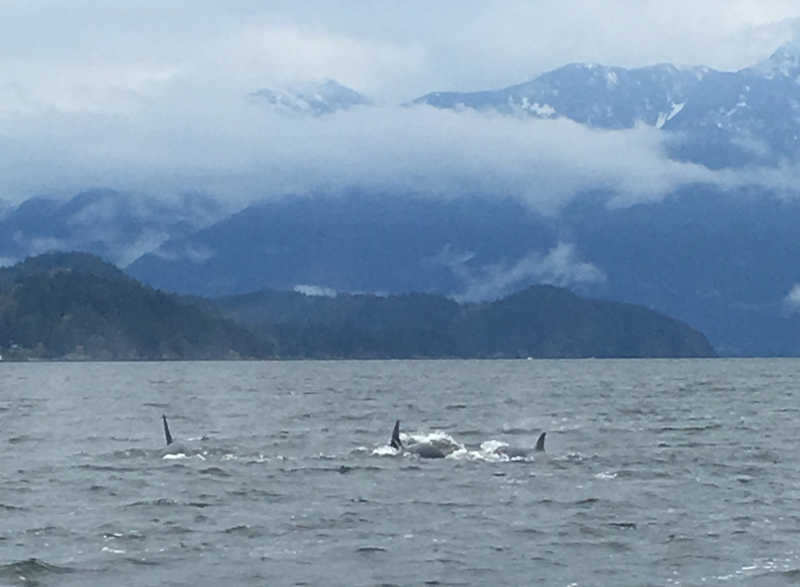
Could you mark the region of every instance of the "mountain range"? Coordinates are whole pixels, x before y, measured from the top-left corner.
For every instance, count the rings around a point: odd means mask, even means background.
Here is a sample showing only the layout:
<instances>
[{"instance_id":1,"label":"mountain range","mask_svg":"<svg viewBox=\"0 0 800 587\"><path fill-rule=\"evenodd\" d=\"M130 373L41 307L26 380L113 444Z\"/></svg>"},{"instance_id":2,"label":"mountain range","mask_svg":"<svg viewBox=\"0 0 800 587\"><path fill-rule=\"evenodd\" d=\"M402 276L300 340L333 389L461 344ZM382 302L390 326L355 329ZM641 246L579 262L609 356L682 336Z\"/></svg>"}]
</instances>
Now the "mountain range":
<instances>
[{"instance_id":1,"label":"mountain range","mask_svg":"<svg viewBox=\"0 0 800 587\"><path fill-rule=\"evenodd\" d=\"M439 108L466 108L497 111L509 115L549 118L564 117L593 128L608 129L626 129L641 122L681 136L673 145L670 153L675 158L689 160L715 168L757 163L774 163L797 155L800 147L800 41L780 47L764 62L735 72L715 70L707 67L678 68L668 63L635 69L583 63L571 64L541 75L530 81L498 90L463 93L455 92L434 92L416 99L414 104L426 104Z\"/></svg>"},{"instance_id":2,"label":"mountain range","mask_svg":"<svg viewBox=\"0 0 800 587\"><path fill-rule=\"evenodd\" d=\"M171 291L210 296L234 295L265 288L319 291L398 293L414 291L442 293L464 302L496 299L533 284L545 283L568 287L581 294L644 305L682 320L704 331L721 355L800 355L800 307L791 293L800 280L799 254L800 199L790 180L782 189L694 184L676 189L662 200L612 206L614 193L604 185L578 193L556 214L544 214L499 191L464 192L437 199L407 188L394 190L338 189L312 195L265 194L265 199L231 214L209 198L190 196L171 205L108 190L85 192L66 202L37 198L0 212L0 256L8 263L48 249L78 249L98 253L149 285ZM594 130L621 130L647 124L664 134L668 157L715 170L790 169L800 154L800 44L783 46L762 63L734 72L701 67L680 68L667 64L631 69L593 64L571 64L503 89L474 92L432 92L411 102L408 107L487 111L510 117L551 119L564 118ZM332 116L354 106L371 108L369 99L329 79L315 86L254 91L247 99L290 116Z\"/></svg>"},{"instance_id":3,"label":"mountain range","mask_svg":"<svg viewBox=\"0 0 800 587\"><path fill-rule=\"evenodd\" d=\"M459 304L438 294L308 296L302 293L265 291L217 300L166 294L143 285L97 257L84 253L49 253L0 270L0 355L12 359L121 359L128 360L266 358L413 358L638 357L714 357L714 350L702 334L683 323L636 305L580 298L562 287L534 286L492 303Z\"/></svg>"}]
</instances>

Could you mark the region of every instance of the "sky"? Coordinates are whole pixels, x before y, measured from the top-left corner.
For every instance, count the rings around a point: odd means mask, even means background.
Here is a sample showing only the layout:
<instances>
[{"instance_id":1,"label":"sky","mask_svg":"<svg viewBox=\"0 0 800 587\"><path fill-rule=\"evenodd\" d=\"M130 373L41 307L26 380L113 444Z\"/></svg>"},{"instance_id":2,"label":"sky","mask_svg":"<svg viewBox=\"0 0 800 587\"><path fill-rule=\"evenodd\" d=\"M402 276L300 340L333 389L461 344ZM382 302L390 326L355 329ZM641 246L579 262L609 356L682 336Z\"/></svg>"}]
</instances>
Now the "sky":
<instances>
[{"instance_id":1,"label":"sky","mask_svg":"<svg viewBox=\"0 0 800 587\"><path fill-rule=\"evenodd\" d=\"M547 211L587 184L619 189L622 203L659 197L683 182L708 180L710 170L666 160L658 131L640 127L624 132L595 132L566 121L520 121L485 115L402 108L401 104L430 91L491 89L518 83L569 62L585 61L630 67L666 62L733 70L757 63L800 31L800 3L795 0L597 0L317 2L174 0L167 2L100 0L0 0L0 199L13 203L34 195L68 195L85 188L102 187L169 197L184 191L201 191L237 205L261 197L355 184L406 187L443 195L493 185ZM369 96L378 106L316 119L279 116L254 107L246 98L252 91L332 78Z\"/></svg>"}]
</instances>

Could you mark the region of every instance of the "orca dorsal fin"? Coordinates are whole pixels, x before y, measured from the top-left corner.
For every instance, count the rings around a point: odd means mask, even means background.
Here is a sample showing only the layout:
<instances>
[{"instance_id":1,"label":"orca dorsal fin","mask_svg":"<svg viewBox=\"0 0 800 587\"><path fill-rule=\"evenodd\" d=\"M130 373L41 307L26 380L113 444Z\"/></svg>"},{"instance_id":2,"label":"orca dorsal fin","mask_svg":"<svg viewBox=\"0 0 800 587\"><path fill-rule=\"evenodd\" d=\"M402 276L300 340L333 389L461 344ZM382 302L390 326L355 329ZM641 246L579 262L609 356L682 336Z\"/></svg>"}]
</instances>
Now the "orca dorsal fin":
<instances>
[{"instance_id":1,"label":"orca dorsal fin","mask_svg":"<svg viewBox=\"0 0 800 587\"><path fill-rule=\"evenodd\" d=\"M400 422L401 421L397 420L394 427L390 443L391 447L397 450L401 449L403 445L400 439L400 432L399 430Z\"/></svg>"},{"instance_id":2,"label":"orca dorsal fin","mask_svg":"<svg viewBox=\"0 0 800 587\"><path fill-rule=\"evenodd\" d=\"M542 432L537 441L535 448L536 451L544 451L545 449L545 442L546 432Z\"/></svg>"},{"instance_id":3,"label":"orca dorsal fin","mask_svg":"<svg viewBox=\"0 0 800 587\"><path fill-rule=\"evenodd\" d=\"M168 446L173 442L173 439L168 426L167 420L165 415L162 415L163 424L166 443L167 447Z\"/></svg>"}]
</instances>

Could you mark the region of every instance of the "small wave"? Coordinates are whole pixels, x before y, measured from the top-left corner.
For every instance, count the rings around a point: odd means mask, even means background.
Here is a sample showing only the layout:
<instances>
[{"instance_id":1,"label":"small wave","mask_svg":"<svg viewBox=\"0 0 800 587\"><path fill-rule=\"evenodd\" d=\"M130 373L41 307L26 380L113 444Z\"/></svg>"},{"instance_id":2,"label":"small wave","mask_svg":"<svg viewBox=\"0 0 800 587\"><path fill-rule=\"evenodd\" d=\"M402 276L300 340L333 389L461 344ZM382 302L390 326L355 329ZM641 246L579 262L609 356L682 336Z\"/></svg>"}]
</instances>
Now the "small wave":
<instances>
[{"instance_id":1,"label":"small wave","mask_svg":"<svg viewBox=\"0 0 800 587\"><path fill-rule=\"evenodd\" d=\"M588 498L580 500L574 502L574 505L589 505L594 504L600 501L599 498Z\"/></svg>"},{"instance_id":2,"label":"small wave","mask_svg":"<svg viewBox=\"0 0 800 587\"><path fill-rule=\"evenodd\" d=\"M610 471L606 471L595 474L594 476L596 479L605 480L612 480L618 478L618 473Z\"/></svg>"},{"instance_id":3,"label":"small wave","mask_svg":"<svg viewBox=\"0 0 800 587\"><path fill-rule=\"evenodd\" d=\"M26 534L38 536L58 536L63 537L68 536L72 533L67 529L62 527L54 526L44 526L42 527L32 528L25 530Z\"/></svg>"},{"instance_id":4,"label":"small wave","mask_svg":"<svg viewBox=\"0 0 800 587\"><path fill-rule=\"evenodd\" d=\"M128 448L130 449L117 450L112 453L113 458L143 458L149 456L152 452L151 450L136 448Z\"/></svg>"},{"instance_id":5,"label":"small wave","mask_svg":"<svg viewBox=\"0 0 800 587\"><path fill-rule=\"evenodd\" d=\"M139 471L140 469L136 467L117 466L109 465L97 465L89 463L87 464L82 464L77 466L78 469L93 471L120 472L128 472Z\"/></svg>"},{"instance_id":6,"label":"small wave","mask_svg":"<svg viewBox=\"0 0 800 587\"><path fill-rule=\"evenodd\" d=\"M394 456L398 455L401 451L396 449L389 445L384 445L374 448L371 454L374 456Z\"/></svg>"},{"instance_id":7,"label":"small wave","mask_svg":"<svg viewBox=\"0 0 800 587\"><path fill-rule=\"evenodd\" d=\"M165 531L168 534L177 534L175 535L192 534L193 530L179 524L170 524Z\"/></svg>"},{"instance_id":8,"label":"small wave","mask_svg":"<svg viewBox=\"0 0 800 587\"><path fill-rule=\"evenodd\" d=\"M339 458L337 455L322 453L318 453L315 458L319 460L323 460L328 461L336 460Z\"/></svg>"},{"instance_id":9,"label":"small wave","mask_svg":"<svg viewBox=\"0 0 800 587\"><path fill-rule=\"evenodd\" d=\"M286 496L282 493L254 487L255 488L240 489L232 490L227 492L228 495L232 495L238 498L243 497L255 500L266 499L276 499Z\"/></svg>"},{"instance_id":10,"label":"small wave","mask_svg":"<svg viewBox=\"0 0 800 587\"><path fill-rule=\"evenodd\" d=\"M656 433L678 432L691 434L720 429L722 428L722 424L717 422L713 422L700 426L665 426L657 428L653 430Z\"/></svg>"},{"instance_id":11,"label":"small wave","mask_svg":"<svg viewBox=\"0 0 800 587\"><path fill-rule=\"evenodd\" d=\"M185 453L180 452L178 453L168 453L162 456L162 460L182 460L195 458L202 461L206 461L206 457L200 454L189 455Z\"/></svg>"},{"instance_id":12,"label":"small wave","mask_svg":"<svg viewBox=\"0 0 800 587\"><path fill-rule=\"evenodd\" d=\"M224 470L218 467L209 467L204 469L200 470L200 474L204 474L219 477L230 477L231 475Z\"/></svg>"},{"instance_id":13,"label":"small wave","mask_svg":"<svg viewBox=\"0 0 800 587\"><path fill-rule=\"evenodd\" d=\"M126 533L120 532L103 532L102 535L103 539L107 541L115 541L142 540L146 537L141 533L135 530Z\"/></svg>"},{"instance_id":14,"label":"small wave","mask_svg":"<svg viewBox=\"0 0 800 587\"><path fill-rule=\"evenodd\" d=\"M173 506L178 505L177 501L171 498L155 498L157 499L137 501L126 505L127 508L147 506Z\"/></svg>"},{"instance_id":15,"label":"small wave","mask_svg":"<svg viewBox=\"0 0 800 587\"><path fill-rule=\"evenodd\" d=\"M719 575L713 578L719 581L726 581L747 579L751 583L775 585L779 579L782 584L796 584L800 577L800 570L796 565L796 557L783 559L775 559L771 558L763 559L758 559L742 566L738 569L723 575ZM704 583L707 578L703 578Z\"/></svg>"},{"instance_id":16,"label":"small wave","mask_svg":"<svg viewBox=\"0 0 800 587\"><path fill-rule=\"evenodd\" d=\"M30 558L28 559L14 562L0 566L0 578L6 578L16 581L22 578L22 584L36 584L39 579L52 575L71 573L77 570L69 567L55 565L36 558Z\"/></svg>"},{"instance_id":17,"label":"small wave","mask_svg":"<svg viewBox=\"0 0 800 587\"><path fill-rule=\"evenodd\" d=\"M536 527L527 526L529 527L525 527L515 528L514 531L516 534L520 534L528 536L542 536L540 537L548 536L548 532Z\"/></svg>"},{"instance_id":18,"label":"small wave","mask_svg":"<svg viewBox=\"0 0 800 587\"><path fill-rule=\"evenodd\" d=\"M261 453L260 454L248 457L247 464L259 464L271 461L272 459L268 457ZM278 456L277 459L283 459L283 457ZM239 460L238 459L233 460Z\"/></svg>"},{"instance_id":19,"label":"small wave","mask_svg":"<svg viewBox=\"0 0 800 587\"><path fill-rule=\"evenodd\" d=\"M125 557L124 560L130 563L135 565L150 566L157 566L159 563L155 561L144 558L130 557Z\"/></svg>"},{"instance_id":20,"label":"small wave","mask_svg":"<svg viewBox=\"0 0 800 587\"><path fill-rule=\"evenodd\" d=\"M360 547L356 549L356 552L363 554L370 554L388 552L386 548L374 546L367 546L365 547Z\"/></svg>"},{"instance_id":21,"label":"small wave","mask_svg":"<svg viewBox=\"0 0 800 587\"><path fill-rule=\"evenodd\" d=\"M259 528L255 528L247 524L243 524L228 528L223 531L226 534L243 536L249 538L255 538L263 536L264 534L263 530Z\"/></svg>"},{"instance_id":22,"label":"small wave","mask_svg":"<svg viewBox=\"0 0 800 587\"><path fill-rule=\"evenodd\" d=\"M28 509L23 507L0 503L0 511L25 511Z\"/></svg>"}]
</instances>

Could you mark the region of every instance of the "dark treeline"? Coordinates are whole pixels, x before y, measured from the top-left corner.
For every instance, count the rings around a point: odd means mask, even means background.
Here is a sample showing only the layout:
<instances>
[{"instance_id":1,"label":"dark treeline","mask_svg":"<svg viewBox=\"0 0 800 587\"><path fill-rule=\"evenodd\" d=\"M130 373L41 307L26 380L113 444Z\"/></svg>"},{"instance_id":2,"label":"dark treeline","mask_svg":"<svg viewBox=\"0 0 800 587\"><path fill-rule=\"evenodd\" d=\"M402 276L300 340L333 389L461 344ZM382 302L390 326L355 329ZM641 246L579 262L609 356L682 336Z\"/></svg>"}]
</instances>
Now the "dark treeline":
<instances>
[{"instance_id":1,"label":"dark treeline","mask_svg":"<svg viewBox=\"0 0 800 587\"><path fill-rule=\"evenodd\" d=\"M179 297L145 287L113 267L88 254L76 253L54 253L32 258L20 264L0 271L0 349L6 358L130 360L159 359L201 359L267 356L273 353L257 336L220 315L188 303Z\"/></svg>"},{"instance_id":2,"label":"dark treeline","mask_svg":"<svg viewBox=\"0 0 800 587\"><path fill-rule=\"evenodd\" d=\"M412 294L383 297L371 295L339 295L335 297L309 296L294 292L267 291L220 299L218 303L223 312L273 342L280 355L290 357L415 358L455 357L462 358L583 357L680 357L713 356L714 352L704 335L684 324L640 306L582 298L565 289L551 286L534 286L497 301L474 304L459 304L440 295Z\"/></svg>"},{"instance_id":3,"label":"dark treeline","mask_svg":"<svg viewBox=\"0 0 800 587\"><path fill-rule=\"evenodd\" d=\"M704 336L687 325L639 306L581 298L565 289L549 286L534 286L492 303L460 304L440 295L412 294L383 297L371 295L308 296L300 293L267 291L215 300L177 296L146 287L94 256L77 253L52 253L0 270L0 351L6 358L130 360L260 358L426 358L605 357L678 357L711 356L715 353Z\"/></svg>"}]
</instances>

